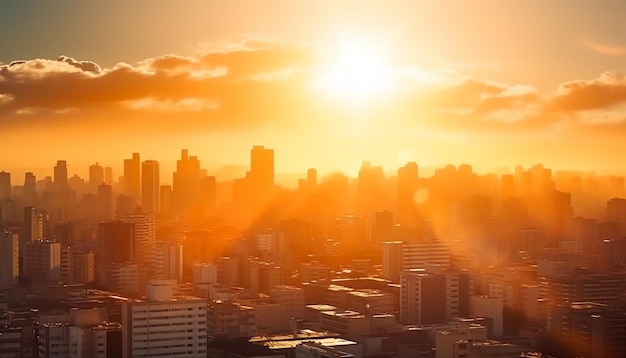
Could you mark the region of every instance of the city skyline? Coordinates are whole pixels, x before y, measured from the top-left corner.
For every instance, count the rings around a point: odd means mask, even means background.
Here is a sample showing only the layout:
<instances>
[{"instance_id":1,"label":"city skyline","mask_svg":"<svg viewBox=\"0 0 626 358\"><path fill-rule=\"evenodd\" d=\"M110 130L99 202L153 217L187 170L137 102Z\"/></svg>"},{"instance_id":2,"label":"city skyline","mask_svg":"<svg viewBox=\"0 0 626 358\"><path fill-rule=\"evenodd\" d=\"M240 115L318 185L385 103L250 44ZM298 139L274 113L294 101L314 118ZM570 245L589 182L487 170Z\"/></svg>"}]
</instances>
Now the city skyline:
<instances>
[{"instance_id":1,"label":"city skyline","mask_svg":"<svg viewBox=\"0 0 626 358\"><path fill-rule=\"evenodd\" d=\"M626 149L623 140L626 79L623 75L626 39L618 29L625 4L607 0L600 6L576 2L444 2L398 1L386 5L376 1L304 2L298 5L283 1L260 4L244 0L221 4L192 1L182 7L169 2L67 1L31 6L25 1L0 4L0 22L8 29L0 37L0 116L4 148L20 148L19 158L7 149L0 152L4 171L25 172L30 168L46 168L60 158L83 168L97 161L116 167L114 160L136 151L161 162L167 172L167 163L175 163L179 148L189 148L202 162L215 161L217 166L246 163L245 147L262 144L277 150L276 171L299 173L312 166L323 172L340 171L355 173L364 160L391 169L413 160L426 167L466 163L482 171L503 166L543 164L557 169L596 170L603 173L625 174L616 153ZM107 16L120 15L112 28Z\"/></svg>"}]
</instances>

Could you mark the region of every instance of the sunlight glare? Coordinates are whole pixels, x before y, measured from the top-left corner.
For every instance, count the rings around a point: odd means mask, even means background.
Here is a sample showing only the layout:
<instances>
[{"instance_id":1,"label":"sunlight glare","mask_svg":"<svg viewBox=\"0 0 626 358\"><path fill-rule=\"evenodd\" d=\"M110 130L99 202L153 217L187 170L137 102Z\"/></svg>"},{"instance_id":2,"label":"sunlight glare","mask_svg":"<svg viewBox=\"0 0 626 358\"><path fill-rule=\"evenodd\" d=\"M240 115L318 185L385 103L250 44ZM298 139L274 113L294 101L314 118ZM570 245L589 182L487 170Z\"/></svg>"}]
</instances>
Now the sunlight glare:
<instances>
[{"instance_id":1,"label":"sunlight glare","mask_svg":"<svg viewBox=\"0 0 626 358\"><path fill-rule=\"evenodd\" d=\"M373 44L355 40L343 41L336 51L331 57L318 78L317 86L330 96L351 101L370 99L383 94L391 89L392 81L392 70L385 58L383 49Z\"/></svg>"}]
</instances>

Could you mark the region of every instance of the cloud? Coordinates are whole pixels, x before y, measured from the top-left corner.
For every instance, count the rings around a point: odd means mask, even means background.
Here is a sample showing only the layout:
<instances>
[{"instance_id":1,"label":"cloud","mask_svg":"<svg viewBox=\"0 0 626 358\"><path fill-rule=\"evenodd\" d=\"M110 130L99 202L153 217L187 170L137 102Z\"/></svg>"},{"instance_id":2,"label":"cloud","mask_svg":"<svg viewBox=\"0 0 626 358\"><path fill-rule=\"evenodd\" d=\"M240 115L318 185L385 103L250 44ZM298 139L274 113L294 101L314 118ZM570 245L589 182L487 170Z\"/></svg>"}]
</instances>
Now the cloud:
<instances>
[{"instance_id":1,"label":"cloud","mask_svg":"<svg viewBox=\"0 0 626 358\"><path fill-rule=\"evenodd\" d=\"M626 55L626 47L598 42L590 39L583 39L582 44L589 49L595 52L603 55L614 56L622 56Z\"/></svg>"},{"instance_id":2,"label":"cloud","mask_svg":"<svg viewBox=\"0 0 626 358\"><path fill-rule=\"evenodd\" d=\"M56 60L58 61L67 63L82 70L86 72L90 72L98 75L102 71L99 65L93 62L89 61L78 61L72 58L65 56L61 56Z\"/></svg>"},{"instance_id":3,"label":"cloud","mask_svg":"<svg viewBox=\"0 0 626 358\"><path fill-rule=\"evenodd\" d=\"M589 110L606 109L626 101L626 76L614 72L605 72L597 78L592 80L586 81L582 80L567 82L560 85L554 97L554 105L558 110L565 111L580 111Z\"/></svg>"}]
</instances>

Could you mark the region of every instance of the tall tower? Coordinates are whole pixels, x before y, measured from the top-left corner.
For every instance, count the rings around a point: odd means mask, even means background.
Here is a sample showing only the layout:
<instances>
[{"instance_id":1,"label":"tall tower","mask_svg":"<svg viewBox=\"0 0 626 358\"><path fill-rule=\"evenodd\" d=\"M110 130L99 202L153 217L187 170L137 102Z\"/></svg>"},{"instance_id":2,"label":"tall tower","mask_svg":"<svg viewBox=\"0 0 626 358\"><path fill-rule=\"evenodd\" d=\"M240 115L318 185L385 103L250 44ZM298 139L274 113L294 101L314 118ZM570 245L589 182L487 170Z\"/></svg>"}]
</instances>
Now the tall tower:
<instances>
[{"instance_id":1,"label":"tall tower","mask_svg":"<svg viewBox=\"0 0 626 358\"><path fill-rule=\"evenodd\" d=\"M134 263L143 264L148 264L151 262L152 256L156 242L156 221L154 213L144 213L140 207L134 212L129 214L122 220L125 222L134 224L134 243L133 247L134 253Z\"/></svg>"},{"instance_id":2,"label":"tall tower","mask_svg":"<svg viewBox=\"0 0 626 358\"><path fill-rule=\"evenodd\" d=\"M56 190L61 191L65 191L68 187L68 177L67 162L64 160L58 160L56 165L54 168L54 183Z\"/></svg>"},{"instance_id":3,"label":"tall tower","mask_svg":"<svg viewBox=\"0 0 626 358\"><path fill-rule=\"evenodd\" d=\"M415 197L418 187L418 165L414 162L410 162L397 170L397 210L400 221L403 224L411 223L415 212L416 203L415 202Z\"/></svg>"},{"instance_id":4,"label":"tall tower","mask_svg":"<svg viewBox=\"0 0 626 358\"><path fill-rule=\"evenodd\" d=\"M98 195L97 199L98 203L98 219L101 221L106 221L110 220L113 216L113 198L112 189L111 185L103 183L98 186Z\"/></svg>"},{"instance_id":5,"label":"tall tower","mask_svg":"<svg viewBox=\"0 0 626 358\"><path fill-rule=\"evenodd\" d=\"M140 162L140 157L139 153L133 153L131 159L124 159L124 193L129 196L133 197L135 200L139 201L141 193L140 188L141 183Z\"/></svg>"},{"instance_id":6,"label":"tall tower","mask_svg":"<svg viewBox=\"0 0 626 358\"><path fill-rule=\"evenodd\" d=\"M2 171L1 173L0 171L0 200L9 198L11 195L11 177L9 172Z\"/></svg>"},{"instance_id":7,"label":"tall tower","mask_svg":"<svg viewBox=\"0 0 626 358\"><path fill-rule=\"evenodd\" d=\"M104 177L104 168L97 163L89 166L89 188L90 192L95 193L97 192L98 186L105 182Z\"/></svg>"},{"instance_id":8,"label":"tall tower","mask_svg":"<svg viewBox=\"0 0 626 358\"><path fill-rule=\"evenodd\" d=\"M27 203L28 204L33 204L36 199L37 195L36 190L36 179L35 175L31 172L27 172L25 173L24 184L24 196Z\"/></svg>"},{"instance_id":9,"label":"tall tower","mask_svg":"<svg viewBox=\"0 0 626 358\"><path fill-rule=\"evenodd\" d=\"M24 208L24 227L25 231L23 237L24 238L20 238L21 243L32 242L38 241L43 239L44 213L40 210L32 206L28 206Z\"/></svg>"},{"instance_id":10,"label":"tall tower","mask_svg":"<svg viewBox=\"0 0 626 358\"><path fill-rule=\"evenodd\" d=\"M0 289L4 289L17 286L19 274L19 242L18 235L6 230L0 230Z\"/></svg>"},{"instance_id":11,"label":"tall tower","mask_svg":"<svg viewBox=\"0 0 626 358\"><path fill-rule=\"evenodd\" d=\"M252 180L254 188L259 190L263 193L269 193L272 191L274 184L274 153L273 149L266 149L262 146L254 146L251 151L251 167L250 176Z\"/></svg>"},{"instance_id":12,"label":"tall tower","mask_svg":"<svg viewBox=\"0 0 626 358\"><path fill-rule=\"evenodd\" d=\"M157 213L159 209L159 193L160 189L159 170L159 163L154 160L147 160L142 163L142 204L144 212L149 213Z\"/></svg>"},{"instance_id":13,"label":"tall tower","mask_svg":"<svg viewBox=\"0 0 626 358\"><path fill-rule=\"evenodd\" d=\"M98 264L108 264L129 262L133 262L134 241L135 230L133 224L120 221L112 221L99 224L98 239L99 248L98 253Z\"/></svg>"},{"instance_id":14,"label":"tall tower","mask_svg":"<svg viewBox=\"0 0 626 358\"><path fill-rule=\"evenodd\" d=\"M176 171L173 175L173 190L174 208L176 213L183 216L192 213L195 206L197 206L199 199L201 174L200 163L196 156L189 156L187 149L183 149L181 153L181 159L177 161L177 166Z\"/></svg>"}]
</instances>

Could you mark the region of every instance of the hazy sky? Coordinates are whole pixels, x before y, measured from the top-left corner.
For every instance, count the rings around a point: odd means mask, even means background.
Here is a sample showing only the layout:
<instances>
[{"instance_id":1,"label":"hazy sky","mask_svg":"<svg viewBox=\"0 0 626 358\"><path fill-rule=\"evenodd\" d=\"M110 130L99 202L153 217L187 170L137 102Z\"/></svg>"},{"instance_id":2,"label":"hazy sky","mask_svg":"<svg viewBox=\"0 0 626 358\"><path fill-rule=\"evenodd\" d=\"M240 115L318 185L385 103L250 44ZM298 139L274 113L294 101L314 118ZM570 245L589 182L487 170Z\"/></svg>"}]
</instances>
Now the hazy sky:
<instances>
[{"instance_id":1,"label":"hazy sky","mask_svg":"<svg viewBox=\"0 0 626 358\"><path fill-rule=\"evenodd\" d=\"M68 159L71 173L84 174L91 162L119 168L132 151L171 164L184 146L200 158L205 167L218 163L247 164L250 147L257 144L275 148L278 171L303 171L311 165L325 171L339 168L353 173L364 159L390 170L410 160L426 165L470 163L479 168L542 162L560 168L612 170L621 172L626 133L626 1L515 1L346 1L215 1L111 0L43 1L9 0L0 2L0 169L17 173L14 184L21 184L23 170L34 169L38 176L50 175L56 159Z\"/></svg>"}]
</instances>

